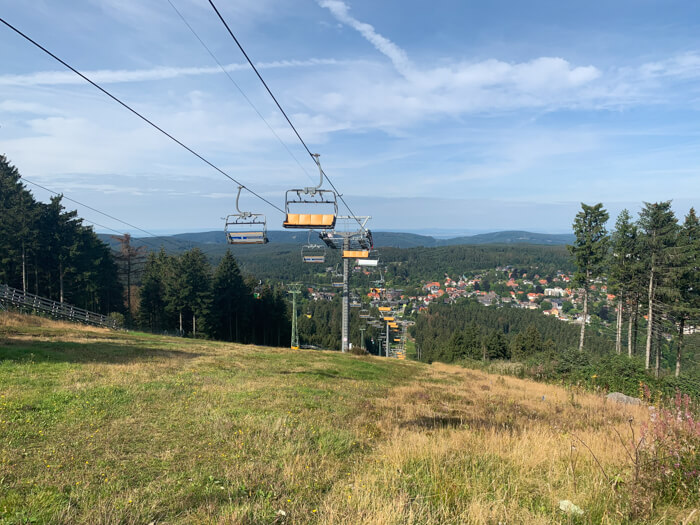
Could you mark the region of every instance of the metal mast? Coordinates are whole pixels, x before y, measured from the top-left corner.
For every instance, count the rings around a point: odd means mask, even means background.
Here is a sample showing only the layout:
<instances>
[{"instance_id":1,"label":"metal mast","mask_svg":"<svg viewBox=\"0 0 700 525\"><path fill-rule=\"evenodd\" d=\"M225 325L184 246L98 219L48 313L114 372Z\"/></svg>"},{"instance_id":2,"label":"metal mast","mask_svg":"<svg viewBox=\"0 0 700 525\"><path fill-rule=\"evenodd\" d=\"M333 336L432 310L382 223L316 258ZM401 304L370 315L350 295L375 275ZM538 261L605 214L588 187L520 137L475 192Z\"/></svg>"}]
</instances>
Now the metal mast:
<instances>
[{"instance_id":1,"label":"metal mast","mask_svg":"<svg viewBox=\"0 0 700 525\"><path fill-rule=\"evenodd\" d=\"M354 231L341 231L333 230L330 235L322 236L322 238L326 244L336 249L340 247L341 251L349 250L354 242L356 243L358 238L362 238L366 232L365 227L366 223L372 217L366 216L355 217L343 216L338 216L337 220L359 220L361 229ZM341 341L341 351L345 353L349 348L349 329L350 313L349 301L350 297L349 288L349 259L343 257L343 277L342 300Z\"/></svg>"},{"instance_id":2,"label":"metal mast","mask_svg":"<svg viewBox=\"0 0 700 525\"><path fill-rule=\"evenodd\" d=\"M349 265L349 259L343 257L343 271L342 306L342 341L341 348L342 352L347 352L349 345ZM343 250L348 250L350 246L350 241L349 237L345 237L343 241Z\"/></svg>"},{"instance_id":3,"label":"metal mast","mask_svg":"<svg viewBox=\"0 0 700 525\"><path fill-rule=\"evenodd\" d=\"M386 355L387 359L389 357L390 345L390 330L389 323L387 320L386 325L386 343L385 341L386 347Z\"/></svg>"},{"instance_id":4,"label":"metal mast","mask_svg":"<svg viewBox=\"0 0 700 525\"><path fill-rule=\"evenodd\" d=\"M296 301L297 295L301 293L301 283L291 283L289 287L288 293L292 295L292 318L291 341L291 348L296 350L300 347L298 334L297 323L297 314Z\"/></svg>"}]
</instances>

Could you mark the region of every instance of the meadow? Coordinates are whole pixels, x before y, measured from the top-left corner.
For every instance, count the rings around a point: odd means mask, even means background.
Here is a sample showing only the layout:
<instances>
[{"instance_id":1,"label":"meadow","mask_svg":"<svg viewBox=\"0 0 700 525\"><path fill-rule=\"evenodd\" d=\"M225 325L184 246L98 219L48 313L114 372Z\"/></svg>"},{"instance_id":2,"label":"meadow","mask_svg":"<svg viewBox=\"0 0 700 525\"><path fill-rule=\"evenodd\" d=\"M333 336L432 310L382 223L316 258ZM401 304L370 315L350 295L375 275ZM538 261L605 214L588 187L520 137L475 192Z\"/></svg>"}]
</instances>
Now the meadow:
<instances>
[{"instance_id":1,"label":"meadow","mask_svg":"<svg viewBox=\"0 0 700 525\"><path fill-rule=\"evenodd\" d=\"M596 394L458 367L309 350L298 351L95 329L0 311L0 523L123 524L245 523L392 524L698 523L697 501L687 497L659 500L635 482L639 463L630 452L650 414L649 407L614 404ZM562 500L570 501L583 513L560 510Z\"/></svg>"}]
</instances>

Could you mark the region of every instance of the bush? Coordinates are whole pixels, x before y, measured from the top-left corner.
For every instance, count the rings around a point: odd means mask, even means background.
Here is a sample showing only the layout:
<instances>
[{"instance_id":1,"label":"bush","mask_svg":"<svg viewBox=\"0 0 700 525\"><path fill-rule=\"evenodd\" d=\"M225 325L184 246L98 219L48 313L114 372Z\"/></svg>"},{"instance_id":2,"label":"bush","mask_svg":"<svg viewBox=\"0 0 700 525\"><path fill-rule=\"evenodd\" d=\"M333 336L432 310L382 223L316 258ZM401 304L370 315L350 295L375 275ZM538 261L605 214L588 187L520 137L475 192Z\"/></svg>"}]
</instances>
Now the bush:
<instances>
[{"instance_id":1,"label":"bush","mask_svg":"<svg viewBox=\"0 0 700 525\"><path fill-rule=\"evenodd\" d=\"M638 507L637 512L649 512L654 504L671 502L679 506L696 504L700 495L700 422L693 414L690 396L677 392L671 408L658 407L652 414L650 422L642 426L642 431L637 464L636 481L633 492ZM649 389L645 388L645 398L651 398Z\"/></svg>"},{"instance_id":2,"label":"bush","mask_svg":"<svg viewBox=\"0 0 700 525\"><path fill-rule=\"evenodd\" d=\"M119 312L111 312L108 316L109 319L114 322L115 328L116 328L120 329L124 327L125 322L125 318L123 314Z\"/></svg>"}]
</instances>

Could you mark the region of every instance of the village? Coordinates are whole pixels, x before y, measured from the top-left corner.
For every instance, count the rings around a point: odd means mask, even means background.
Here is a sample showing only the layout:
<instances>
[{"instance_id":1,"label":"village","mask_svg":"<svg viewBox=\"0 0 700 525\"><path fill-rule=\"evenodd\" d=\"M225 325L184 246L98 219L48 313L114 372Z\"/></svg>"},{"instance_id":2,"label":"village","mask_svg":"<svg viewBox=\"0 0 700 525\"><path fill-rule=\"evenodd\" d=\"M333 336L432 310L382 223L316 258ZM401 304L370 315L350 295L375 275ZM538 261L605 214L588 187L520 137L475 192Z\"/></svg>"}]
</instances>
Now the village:
<instances>
[{"instance_id":1,"label":"village","mask_svg":"<svg viewBox=\"0 0 700 525\"><path fill-rule=\"evenodd\" d=\"M520 271L510 266L504 266L467 275L452 276L446 275L440 280L421 282L407 293L404 289L393 288L380 281L375 282L366 295L372 307L386 303L400 307L403 311L425 312L431 303L440 302L450 304L466 298L474 298L483 306L512 307L541 311L543 315L551 316L566 322L581 323L583 291L572 285L573 275L559 270L554 275L542 276L534 271ZM608 287L602 279L590 286L591 309L586 322L590 322L591 313L605 322L613 320L615 307L615 295L608 293ZM310 287L306 289L310 300L331 301L339 291L325 289L321 287ZM353 272L369 274L366 270L356 267Z\"/></svg>"}]
</instances>

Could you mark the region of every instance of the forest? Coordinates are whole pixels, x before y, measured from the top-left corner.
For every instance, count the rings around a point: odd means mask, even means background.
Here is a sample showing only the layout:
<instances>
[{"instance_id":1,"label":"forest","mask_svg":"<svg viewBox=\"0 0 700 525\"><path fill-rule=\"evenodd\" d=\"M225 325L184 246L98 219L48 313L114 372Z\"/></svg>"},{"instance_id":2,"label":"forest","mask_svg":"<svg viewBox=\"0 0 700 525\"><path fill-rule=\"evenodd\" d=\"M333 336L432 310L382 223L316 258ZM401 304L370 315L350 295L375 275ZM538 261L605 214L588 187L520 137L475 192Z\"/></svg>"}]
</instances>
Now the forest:
<instances>
[{"instance_id":1,"label":"forest","mask_svg":"<svg viewBox=\"0 0 700 525\"><path fill-rule=\"evenodd\" d=\"M107 245L99 240L92 227L84 225L75 211L67 211L62 204L62 196L53 197L48 203L37 202L21 181L19 171L7 161L6 156L0 156L0 283L51 299L72 304L99 313L121 312L123 308L123 287L119 279L117 262L115 256Z\"/></svg>"}]
</instances>

